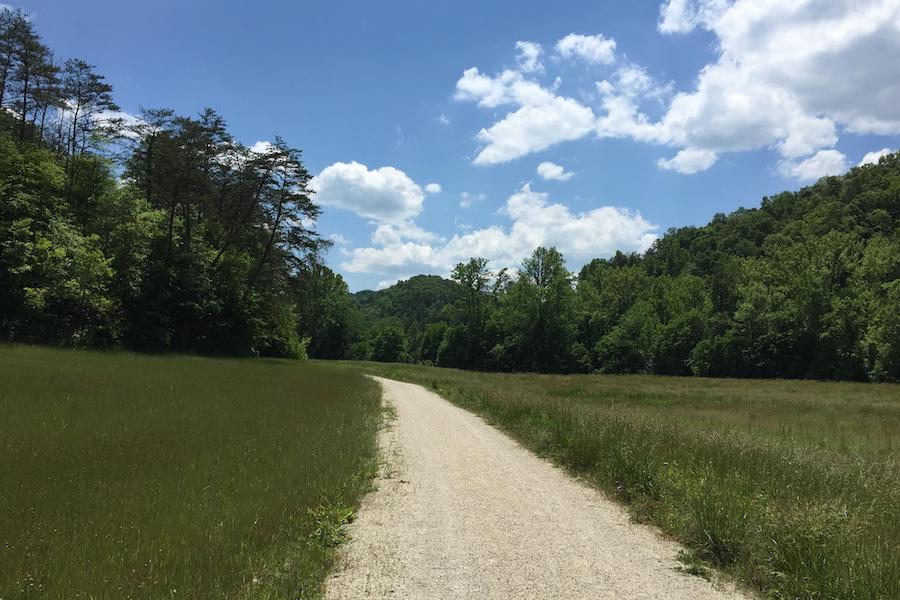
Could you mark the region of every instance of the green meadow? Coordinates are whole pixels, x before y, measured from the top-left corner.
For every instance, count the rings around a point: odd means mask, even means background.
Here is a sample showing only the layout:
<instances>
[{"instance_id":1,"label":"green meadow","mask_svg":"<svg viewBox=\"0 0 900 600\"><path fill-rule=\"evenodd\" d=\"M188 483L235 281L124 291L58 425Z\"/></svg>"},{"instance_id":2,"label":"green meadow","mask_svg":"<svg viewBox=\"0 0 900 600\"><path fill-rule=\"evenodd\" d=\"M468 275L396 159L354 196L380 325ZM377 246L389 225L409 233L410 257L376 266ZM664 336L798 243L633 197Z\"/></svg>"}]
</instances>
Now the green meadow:
<instances>
[{"instance_id":1,"label":"green meadow","mask_svg":"<svg viewBox=\"0 0 900 600\"><path fill-rule=\"evenodd\" d=\"M704 576L713 565L769 598L862 599L900 598L900 385L790 381L682 378L654 376L490 374L397 364L365 363L366 372L425 385L462 407L479 414L535 452L556 462L630 507L636 520L655 524L691 549L681 556L684 570Z\"/></svg>"},{"instance_id":2,"label":"green meadow","mask_svg":"<svg viewBox=\"0 0 900 600\"><path fill-rule=\"evenodd\" d=\"M4 599L310 598L318 595L346 521L369 486L376 459L376 433L381 416L379 387L358 372L286 360L239 360L54 350L0 345L0 597Z\"/></svg>"},{"instance_id":3,"label":"green meadow","mask_svg":"<svg viewBox=\"0 0 900 600\"><path fill-rule=\"evenodd\" d=\"M55 350L23 346L0 347L0 591L1 599L316 598L332 562L334 549L369 483L377 459L376 434L382 417L378 388L363 372L419 383L480 415L530 448L629 506L636 520L654 524L689 548L681 557L685 571L704 576L716 567L770 598L900 598L900 385L593 375L488 374L399 364L305 362L262 359L218 359Z\"/></svg>"}]
</instances>

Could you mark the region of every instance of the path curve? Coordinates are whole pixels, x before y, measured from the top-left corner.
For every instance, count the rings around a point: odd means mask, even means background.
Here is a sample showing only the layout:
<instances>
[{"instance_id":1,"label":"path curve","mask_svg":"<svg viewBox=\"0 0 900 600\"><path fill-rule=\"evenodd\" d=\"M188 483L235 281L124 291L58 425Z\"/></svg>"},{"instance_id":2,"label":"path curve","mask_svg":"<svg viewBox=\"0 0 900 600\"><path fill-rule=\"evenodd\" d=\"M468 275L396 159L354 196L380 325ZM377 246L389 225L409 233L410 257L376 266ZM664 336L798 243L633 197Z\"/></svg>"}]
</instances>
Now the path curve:
<instances>
[{"instance_id":1,"label":"path curve","mask_svg":"<svg viewBox=\"0 0 900 600\"><path fill-rule=\"evenodd\" d=\"M678 572L675 557L681 546L664 539L651 528L632 523L624 509L527 450L479 418L417 385L377 378L383 387L386 401L396 410L396 419L379 437L384 460L377 489L366 497L339 556L337 568L326 584L326 599L388 598L417 599L630 599L659 598L688 600L744 598L731 587L716 586L698 577Z\"/></svg>"}]
</instances>

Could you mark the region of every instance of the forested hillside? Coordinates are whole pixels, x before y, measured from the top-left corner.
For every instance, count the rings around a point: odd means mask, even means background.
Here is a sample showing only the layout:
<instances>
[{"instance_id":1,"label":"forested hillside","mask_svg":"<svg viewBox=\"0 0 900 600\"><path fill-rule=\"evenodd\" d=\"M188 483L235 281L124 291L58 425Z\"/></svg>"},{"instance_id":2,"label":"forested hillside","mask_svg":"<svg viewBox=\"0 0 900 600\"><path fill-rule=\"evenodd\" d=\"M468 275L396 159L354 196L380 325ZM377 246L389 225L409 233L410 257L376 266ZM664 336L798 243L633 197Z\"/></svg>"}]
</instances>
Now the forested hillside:
<instances>
[{"instance_id":1,"label":"forested hillside","mask_svg":"<svg viewBox=\"0 0 900 600\"><path fill-rule=\"evenodd\" d=\"M320 209L307 187L310 177L297 150L281 140L248 148L230 136L224 119L210 108L191 118L166 109L146 109L137 118L118 112L111 85L89 63L75 58L58 62L23 13L2 10L0 22L0 340L73 346L122 347L138 350L370 359L500 371L649 373L714 376L817 378L886 381L900 378L900 153L806 188L763 199L760 207L716 215L708 225L670 230L644 254L592 260L575 276L555 249L537 248L515 272L497 271L480 257L455 267L451 280L421 275L382 291L351 294L342 278L321 263L321 251L329 245L314 228Z\"/></svg>"},{"instance_id":2,"label":"forested hillside","mask_svg":"<svg viewBox=\"0 0 900 600\"><path fill-rule=\"evenodd\" d=\"M445 334L447 322L453 320L453 307L461 299L461 289L456 282L432 275L420 275L398 283L388 289L377 291L361 291L352 296L364 323L375 324L368 334L369 344L362 342L353 348L354 357L388 361L398 360L435 362L437 350Z\"/></svg>"},{"instance_id":3,"label":"forested hillside","mask_svg":"<svg viewBox=\"0 0 900 600\"><path fill-rule=\"evenodd\" d=\"M423 322L421 296L436 283L416 277L384 291L356 294L365 313L370 347L389 330L406 334L390 347L396 351L371 356L379 360L412 360L446 366L492 370L679 374L684 375L882 380L900 380L900 154L893 154L841 176L824 178L813 186L763 199L760 207L716 215L708 225L670 230L643 255L623 255L593 260L575 276L567 271L562 256L554 249L539 249L523 262L517 277L491 271L488 262L476 258L452 272L458 290Z\"/></svg>"},{"instance_id":4,"label":"forested hillside","mask_svg":"<svg viewBox=\"0 0 900 600\"><path fill-rule=\"evenodd\" d=\"M58 62L36 33L32 22L20 12L0 11L0 339L71 346L124 347L139 350L301 356L315 313L311 308L324 292L310 283L321 270L317 257L327 244L314 229L319 209L305 188L310 177L298 151L280 140L261 148L249 149L232 138L222 117L209 108L196 117L179 116L169 109L146 110L136 119L118 112L109 83L89 63L75 58Z\"/></svg>"}]
</instances>

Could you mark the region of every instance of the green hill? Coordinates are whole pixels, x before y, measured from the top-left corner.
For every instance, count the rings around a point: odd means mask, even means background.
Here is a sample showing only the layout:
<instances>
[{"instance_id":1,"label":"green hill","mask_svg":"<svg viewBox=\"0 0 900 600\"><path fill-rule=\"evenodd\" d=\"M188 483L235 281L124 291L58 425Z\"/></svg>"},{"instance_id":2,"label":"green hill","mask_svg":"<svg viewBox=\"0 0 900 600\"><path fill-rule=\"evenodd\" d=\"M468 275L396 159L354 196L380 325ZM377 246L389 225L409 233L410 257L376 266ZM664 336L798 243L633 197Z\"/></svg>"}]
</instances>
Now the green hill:
<instances>
[{"instance_id":1,"label":"green hill","mask_svg":"<svg viewBox=\"0 0 900 600\"><path fill-rule=\"evenodd\" d=\"M359 292L353 297L367 324L393 324L396 350L375 358L431 362L444 366L497 370L574 372L587 371L759 377L896 380L900 372L900 153L883 157L878 164L853 168L844 176L826 178L800 190L763 198L760 207L716 215L707 225L668 230L644 255L618 253L610 259L594 259L574 277L564 269L560 253L540 249L521 266L519 278L495 277L487 263L460 265L452 282L435 277L416 277L379 292ZM367 333L374 339L385 331L374 326Z\"/></svg>"}]
</instances>

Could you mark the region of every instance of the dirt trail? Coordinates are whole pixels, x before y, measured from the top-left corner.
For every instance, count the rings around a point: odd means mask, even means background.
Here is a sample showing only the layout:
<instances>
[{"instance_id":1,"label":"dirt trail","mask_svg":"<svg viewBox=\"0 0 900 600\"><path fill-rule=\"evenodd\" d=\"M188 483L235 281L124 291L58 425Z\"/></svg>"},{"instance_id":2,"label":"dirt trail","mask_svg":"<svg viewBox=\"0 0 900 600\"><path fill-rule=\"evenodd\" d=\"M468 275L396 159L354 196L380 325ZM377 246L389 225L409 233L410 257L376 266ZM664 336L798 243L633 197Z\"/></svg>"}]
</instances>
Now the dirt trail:
<instances>
[{"instance_id":1,"label":"dirt trail","mask_svg":"<svg viewBox=\"0 0 900 600\"><path fill-rule=\"evenodd\" d=\"M678 545L663 539L650 528L631 523L625 510L526 450L476 416L415 385L377 378L397 415L396 422L382 434L380 442L386 460L376 490L366 498L339 557L337 568L327 583L327 599L387 598L420 599L464 598L469 599L634 599L638 598L697 599L742 598L733 588L717 587L701 578L676 572Z\"/></svg>"}]
</instances>

